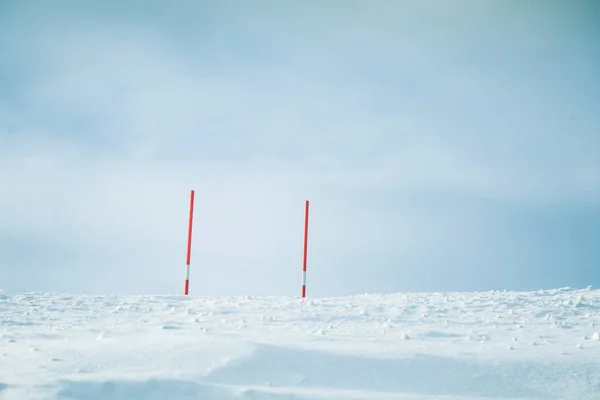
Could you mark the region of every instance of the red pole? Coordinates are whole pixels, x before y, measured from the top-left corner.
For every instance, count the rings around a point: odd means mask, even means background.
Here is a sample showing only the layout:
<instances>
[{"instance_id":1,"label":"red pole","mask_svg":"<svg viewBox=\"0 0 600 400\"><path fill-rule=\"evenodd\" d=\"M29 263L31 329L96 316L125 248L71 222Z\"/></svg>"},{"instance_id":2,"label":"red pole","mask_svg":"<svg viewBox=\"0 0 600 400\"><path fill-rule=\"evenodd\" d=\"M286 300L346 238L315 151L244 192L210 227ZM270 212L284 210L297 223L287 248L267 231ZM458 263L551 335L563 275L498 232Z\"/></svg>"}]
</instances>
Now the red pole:
<instances>
[{"instance_id":1,"label":"red pole","mask_svg":"<svg viewBox=\"0 0 600 400\"><path fill-rule=\"evenodd\" d=\"M194 190L191 190L190 197L190 208L189 212L188 233L187 243L186 264L186 268L184 290L184 295L188 295L189 291L190 266L191 256L192 229L193 223L194 198Z\"/></svg>"},{"instance_id":2,"label":"red pole","mask_svg":"<svg viewBox=\"0 0 600 400\"><path fill-rule=\"evenodd\" d=\"M302 298L306 297L306 281L307 259L308 232L309 210L309 201L306 199L305 206L304 234L303 256L302 275L302 289L301 294Z\"/></svg>"}]
</instances>

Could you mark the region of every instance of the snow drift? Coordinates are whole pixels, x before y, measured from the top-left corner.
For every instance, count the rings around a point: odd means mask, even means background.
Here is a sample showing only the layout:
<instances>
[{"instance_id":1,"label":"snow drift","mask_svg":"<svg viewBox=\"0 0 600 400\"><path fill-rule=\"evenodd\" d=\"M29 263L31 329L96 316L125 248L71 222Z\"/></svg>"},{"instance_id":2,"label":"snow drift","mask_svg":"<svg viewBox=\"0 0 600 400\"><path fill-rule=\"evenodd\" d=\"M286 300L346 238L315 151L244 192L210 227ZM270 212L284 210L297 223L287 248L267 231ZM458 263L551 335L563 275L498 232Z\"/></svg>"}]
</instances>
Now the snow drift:
<instances>
[{"instance_id":1,"label":"snow drift","mask_svg":"<svg viewBox=\"0 0 600 400\"><path fill-rule=\"evenodd\" d=\"M535 292L425 293L356 296L343 298L302 299L273 297L215 298L172 296L87 296L40 293L25 293L0 296L0 399L121 399L268 399L272 400L361 399L579 399L600 399L600 291L565 289Z\"/></svg>"}]
</instances>

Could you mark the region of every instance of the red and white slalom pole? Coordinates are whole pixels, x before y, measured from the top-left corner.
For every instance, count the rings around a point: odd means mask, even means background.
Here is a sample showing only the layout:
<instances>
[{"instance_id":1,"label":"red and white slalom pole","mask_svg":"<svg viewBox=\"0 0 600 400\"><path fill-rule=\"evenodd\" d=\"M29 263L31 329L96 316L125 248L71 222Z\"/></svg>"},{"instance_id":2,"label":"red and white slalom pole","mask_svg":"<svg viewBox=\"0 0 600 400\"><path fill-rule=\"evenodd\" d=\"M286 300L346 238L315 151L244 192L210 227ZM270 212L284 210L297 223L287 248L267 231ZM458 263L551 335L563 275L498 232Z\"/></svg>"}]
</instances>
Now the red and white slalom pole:
<instances>
[{"instance_id":1,"label":"red and white slalom pole","mask_svg":"<svg viewBox=\"0 0 600 400\"><path fill-rule=\"evenodd\" d=\"M194 190L191 190L190 197L190 206L189 213L188 232L187 244L186 263L185 279L184 290L184 295L188 295L189 291L190 266L191 256L192 231L193 221L194 199L194 194L195 194Z\"/></svg>"},{"instance_id":2,"label":"red and white slalom pole","mask_svg":"<svg viewBox=\"0 0 600 400\"><path fill-rule=\"evenodd\" d=\"M309 208L309 201L306 199L305 206L304 232L303 256L302 273L302 287L301 294L302 298L306 298L306 281L307 259L308 235Z\"/></svg>"}]
</instances>

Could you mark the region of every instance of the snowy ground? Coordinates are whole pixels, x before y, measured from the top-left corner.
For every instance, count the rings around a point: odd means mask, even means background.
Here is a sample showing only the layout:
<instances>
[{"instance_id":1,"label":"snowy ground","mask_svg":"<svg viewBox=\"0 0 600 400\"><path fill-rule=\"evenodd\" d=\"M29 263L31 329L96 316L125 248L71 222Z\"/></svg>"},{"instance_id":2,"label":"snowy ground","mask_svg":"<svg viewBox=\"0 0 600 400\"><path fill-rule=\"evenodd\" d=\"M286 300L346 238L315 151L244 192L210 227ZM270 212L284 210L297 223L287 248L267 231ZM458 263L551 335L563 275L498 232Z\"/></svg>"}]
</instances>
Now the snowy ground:
<instances>
[{"instance_id":1,"label":"snowy ground","mask_svg":"<svg viewBox=\"0 0 600 400\"><path fill-rule=\"evenodd\" d=\"M35 293L12 295L0 294L0 400L26 399L162 399L267 399L272 400L359 399L464 400L487 399L600 399L600 290L558 290L534 292L437 293L419 294L367 295L343 298L306 299L286 298L204 298L176 296L87 296Z\"/></svg>"}]
</instances>

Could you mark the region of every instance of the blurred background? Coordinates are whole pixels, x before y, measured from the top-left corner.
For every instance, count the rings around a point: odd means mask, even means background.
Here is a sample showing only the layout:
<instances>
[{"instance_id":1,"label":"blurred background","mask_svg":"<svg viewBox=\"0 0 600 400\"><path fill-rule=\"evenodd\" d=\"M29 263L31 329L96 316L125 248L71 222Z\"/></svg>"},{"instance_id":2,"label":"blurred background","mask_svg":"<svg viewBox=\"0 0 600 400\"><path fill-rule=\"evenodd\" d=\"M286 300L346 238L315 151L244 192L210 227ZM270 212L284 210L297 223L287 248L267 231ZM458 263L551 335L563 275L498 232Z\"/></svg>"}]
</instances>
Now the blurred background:
<instances>
[{"instance_id":1,"label":"blurred background","mask_svg":"<svg viewBox=\"0 0 600 400\"><path fill-rule=\"evenodd\" d=\"M304 200L311 200L307 296L333 296L367 292L517 290L600 285L600 2L596 1L286 1L53 1L3 0L0 4L0 288L6 291L63 291L87 293L177 294L183 291L189 189L197 190L190 295L300 295Z\"/></svg>"}]
</instances>

